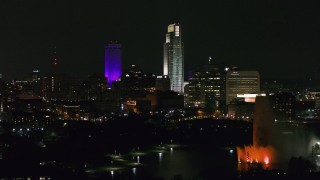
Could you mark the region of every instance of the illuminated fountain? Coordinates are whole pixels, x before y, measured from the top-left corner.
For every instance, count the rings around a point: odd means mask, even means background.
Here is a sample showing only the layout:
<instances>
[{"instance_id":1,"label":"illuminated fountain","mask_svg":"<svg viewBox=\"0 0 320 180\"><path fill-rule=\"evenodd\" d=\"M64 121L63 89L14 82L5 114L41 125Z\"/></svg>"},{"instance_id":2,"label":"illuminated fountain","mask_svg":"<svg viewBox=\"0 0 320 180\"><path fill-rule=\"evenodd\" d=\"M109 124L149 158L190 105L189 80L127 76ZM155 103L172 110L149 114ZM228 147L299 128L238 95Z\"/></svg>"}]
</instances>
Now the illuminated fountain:
<instances>
[{"instance_id":1,"label":"illuminated fountain","mask_svg":"<svg viewBox=\"0 0 320 180\"><path fill-rule=\"evenodd\" d=\"M272 125L274 118L270 101L268 96L257 96L255 102L254 112L253 129L253 145L241 147L237 147L238 163L239 170L247 170L251 165L258 164L262 164L263 168L269 168L271 164L275 162L276 158L275 150L272 145L273 136Z\"/></svg>"}]
</instances>

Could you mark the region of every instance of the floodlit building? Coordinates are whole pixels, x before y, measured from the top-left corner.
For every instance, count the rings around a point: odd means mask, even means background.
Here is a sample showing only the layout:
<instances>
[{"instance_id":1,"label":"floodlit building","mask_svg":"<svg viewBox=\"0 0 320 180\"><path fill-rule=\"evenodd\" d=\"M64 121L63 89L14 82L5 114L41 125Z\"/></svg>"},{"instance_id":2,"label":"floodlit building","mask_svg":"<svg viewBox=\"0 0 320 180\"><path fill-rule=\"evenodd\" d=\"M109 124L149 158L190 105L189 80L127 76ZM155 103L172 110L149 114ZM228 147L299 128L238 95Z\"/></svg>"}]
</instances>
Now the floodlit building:
<instances>
[{"instance_id":1,"label":"floodlit building","mask_svg":"<svg viewBox=\"0 0 320 180\"><path fill-rule=\"evenodd\" d=\"M108 82L108 87L111 87L113 81L117 81L120 77L122 74L122 61L121 48L121 44L117 43L108 43L105 47L105 77L107 78Z\"/></svg>"},{"instance_id":2,"label":"floodlit building","mask_svg":"<svg viewBox=\"0 0 320 180\"><path fill-rule=\"evenodd\" d=\"M164 45L164 60L163 73L164 75L168 75L170 79L170 90L177 92L180 94L184 94L184 48L182 40L181 26L177 23L174 23L169 25L167 30L166 39Z\"/></svg>"}]
</instances>

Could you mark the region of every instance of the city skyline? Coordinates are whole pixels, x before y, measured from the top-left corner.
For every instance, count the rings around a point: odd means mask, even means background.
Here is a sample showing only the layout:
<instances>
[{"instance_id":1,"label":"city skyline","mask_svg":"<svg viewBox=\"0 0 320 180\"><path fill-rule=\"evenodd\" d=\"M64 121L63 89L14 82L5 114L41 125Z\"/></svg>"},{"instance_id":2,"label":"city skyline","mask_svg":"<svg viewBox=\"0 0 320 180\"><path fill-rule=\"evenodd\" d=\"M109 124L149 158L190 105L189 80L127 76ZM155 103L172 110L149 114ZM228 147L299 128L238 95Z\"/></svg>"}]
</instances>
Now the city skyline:
<instances>
[{"instance_id":1,"label":"city skyline","mask_svg":"<svg viewBox=\"0 0 320 180\"><path fill-rule=\"evenodd\" d=\"M317 2L307 3L293 1L285 3L280 1L258 2L217 1L212 5L207 2L184 2L177 0L166 6L166 2L162 1L146 2L141 1L135 2L126 1L97 3L81 1L76 3L45 1L22 2L16 1L4 2L0 12L3 22L1 33L0 73L5 78L22 78L37 69L42 73L49 72L55 45L62 71L75 76L104 71L104 46L107 41L117 39L123 46L123 69L127 69L132 64L138 65L146 71L162 75L163 43L164 35L168 24L178 22L183 26L184 34L185 58L185 75L194 68L206 64L209 56L213 57L213 61L239 67L243 70L256 70L260 72L262 79L273 79L306 80L314 78L319 69L316 64L320 56L317 52L319 37L318 32L319 26L317 8Z\"/></svg>"},{"instance_id":2,"label":"city skyline","mask_svg":"<svg viewBox=\"0 0 320 180\"><path fill-rule=\"evenodd\" d=\"M319 2L307 2L272 0L263 1L229 0L203 1L163 0L71 1L46 0L36 1L11 0L2 2L0 8L0 155L0 179L191 179L216 179L220 177L227 179L285 179L295 177L303 179L320 179L320 66L318 62L320 45L320 23Z\"/></svg>"}]
</instances>

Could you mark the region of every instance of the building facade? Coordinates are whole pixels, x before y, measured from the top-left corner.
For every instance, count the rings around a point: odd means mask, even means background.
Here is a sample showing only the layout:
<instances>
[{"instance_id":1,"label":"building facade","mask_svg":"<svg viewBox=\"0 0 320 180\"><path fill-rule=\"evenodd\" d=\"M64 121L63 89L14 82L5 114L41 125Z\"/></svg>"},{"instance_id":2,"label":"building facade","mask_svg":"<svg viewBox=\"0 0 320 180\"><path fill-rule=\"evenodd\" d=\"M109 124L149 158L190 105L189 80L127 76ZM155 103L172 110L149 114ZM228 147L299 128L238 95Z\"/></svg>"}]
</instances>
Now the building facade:
<instances>
[{"instance_id":1,"label":"building facade","mask_svg":"<svg viewBox=\"0 0 320 180\"><path fill-rule=\"evenodd\" d=\"M260 76L258 71L228 71L226 77L226 102L227 106L233 99L237 98L237 94L259 94L260 92Z\"/></svg>"},{"instance_id":2,"label":"building facade","mask_svg":"<svg viewBox=\"0 0 320 180\"><path fill-rule=\"evenodd\" d=\"M295 97L292 93L286 92L280 92L270 97L273 97L273 107L275 115L276 118L281 120L282 119L287 120L291 120L295 118L295 111L296 107L295 105L296 101Z\"/></svg>"},{"instance_id":3,"label":"building facade","mask_svg":"<svg viewBox=\"0 0 320 180\"><path fill-rule=\"evenodd\" d=\"M163 71L164 75L168 75L170 79L170 90L177 92L180 94L184 94L184 49L182 39L181 27L179 24L175 23L169 25L167 30L166 39L165 41L163 51L164 49L164 62Z\"/></svg>"},{"instance_id":4,"label":"building facade","mask_svg":"<svg viewBox=\"0 0 320 180\"><path fill-rule=\"evenodd\" d=\"M165 92L170 90L170 78L169 80L168 76L164 75L165 76L157 76L156 81L156 90L159 91Z\"/></svg>"}]
</instances>

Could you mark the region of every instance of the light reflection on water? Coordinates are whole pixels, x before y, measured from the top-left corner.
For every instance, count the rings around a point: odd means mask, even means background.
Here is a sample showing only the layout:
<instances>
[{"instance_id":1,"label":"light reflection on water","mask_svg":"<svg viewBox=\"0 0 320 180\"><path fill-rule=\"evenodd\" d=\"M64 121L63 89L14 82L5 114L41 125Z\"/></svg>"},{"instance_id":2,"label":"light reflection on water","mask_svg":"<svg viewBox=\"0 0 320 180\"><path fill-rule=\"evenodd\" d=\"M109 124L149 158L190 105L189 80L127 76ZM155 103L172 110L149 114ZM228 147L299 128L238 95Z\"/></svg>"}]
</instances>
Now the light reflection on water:
<instances>
[{"instance_id":1,"label":"light reflection on water","mask_svg":"<svg viewBox=\"0 0 320 180\"><path fill-rule=\"evenodd\" d=\"M143 156L139 156L139 161L141 165L133 167L128 167L124 169L120 169L117 171L110 172L110 177L114 179L120 179L124 171L131 174L133 176L142 177L157 178L172 179L179 176L184 179L194 178L211 179L220 175L221 176L235 175L237 168L237 156L235 152L235 147L224 148L216 147L215 148L206 146L196 147L187 146L182 148L170 147L163 151L159 152L155 151L151 151Z\"/></svg>"},{"instance_id":2,"label":"light reflection on water","mask_svg":"<svg viewBox=\"0 0 320 180\"><path fill-rule=\"evenodd\" d=\"M156 153L149 154L141 158L141 162L143 163L143 166L137 168L138 170L137 174L142 173L151 174L155 177L162 177L166 179L170 179L178 175L180 175L187 178L192 177L196 178L212 176L214 172L215 173L231 173L236 171L237 158L235 153L230 153L230 149L214 148L203 147L199 148L188 147L187 149L177 149L171 148L167 151L156 154Z\"/></svg>"},{"instance_id":3,"label":"light reflection on water","mask_svg":"<svg viewBox=\"0 0 320 180\"><path fill-rule=\"evenodd\" d=\"M133 175L138 176L142 174L148 174L153 176L151 177L161 177L167 179L171 179L179 175L186 179L191 178L211 179L219 175L226 176L232 174L237 174L237 155L235 147L227 148L211 147L203 145L199 147L186 146L181 148L173 147L169 147L165 150L160 151L154 151L143 156L140 156L139 162L143 165L135 168ZM290 157L294 156L296 157L300 156L307 157L311 154L310 146L314 141L318 140L314 133L307 128L299 128L291 129L290 133L282 133L289 131L284 131L281 127L277 135L278 138L275 142L275 146L278 156L278 162L274 163L274 168L286 171Z\"/></svg>"},{"instance_id":4,"label":"light reflection on water","mask_svg":"<svg viewBox=\"0 0 320 180\"><path fill-rule=\"evenodd\" d=\"M194 178L207 179L211 179L220 175L225 176L232 174L237 174L237 166L238 162L237 157L237 152L235 147L224 148L214 147L210 147L205 145L201 145L196 147L190 146L183 147L167 146L165 150L159 146L155 150L147 152L143 155L136 157L137 159L143 165L129 169L135 177L144 174L150 175L153 177L161 177L167 179L171 179L180 174L185 179ZM311 154L311 145L313 145L315 141L319 141L319 135L309 128L304 126L302 127L288 128L279 126L274 129L276 133L276 138L273 143L274 143L275 151L277 151L277 162L275 162L274 167L281 170L286 170L287 168L290 157L294 156L296 157L301 156L306 157Z\"/></svg>"}]
</instances>

